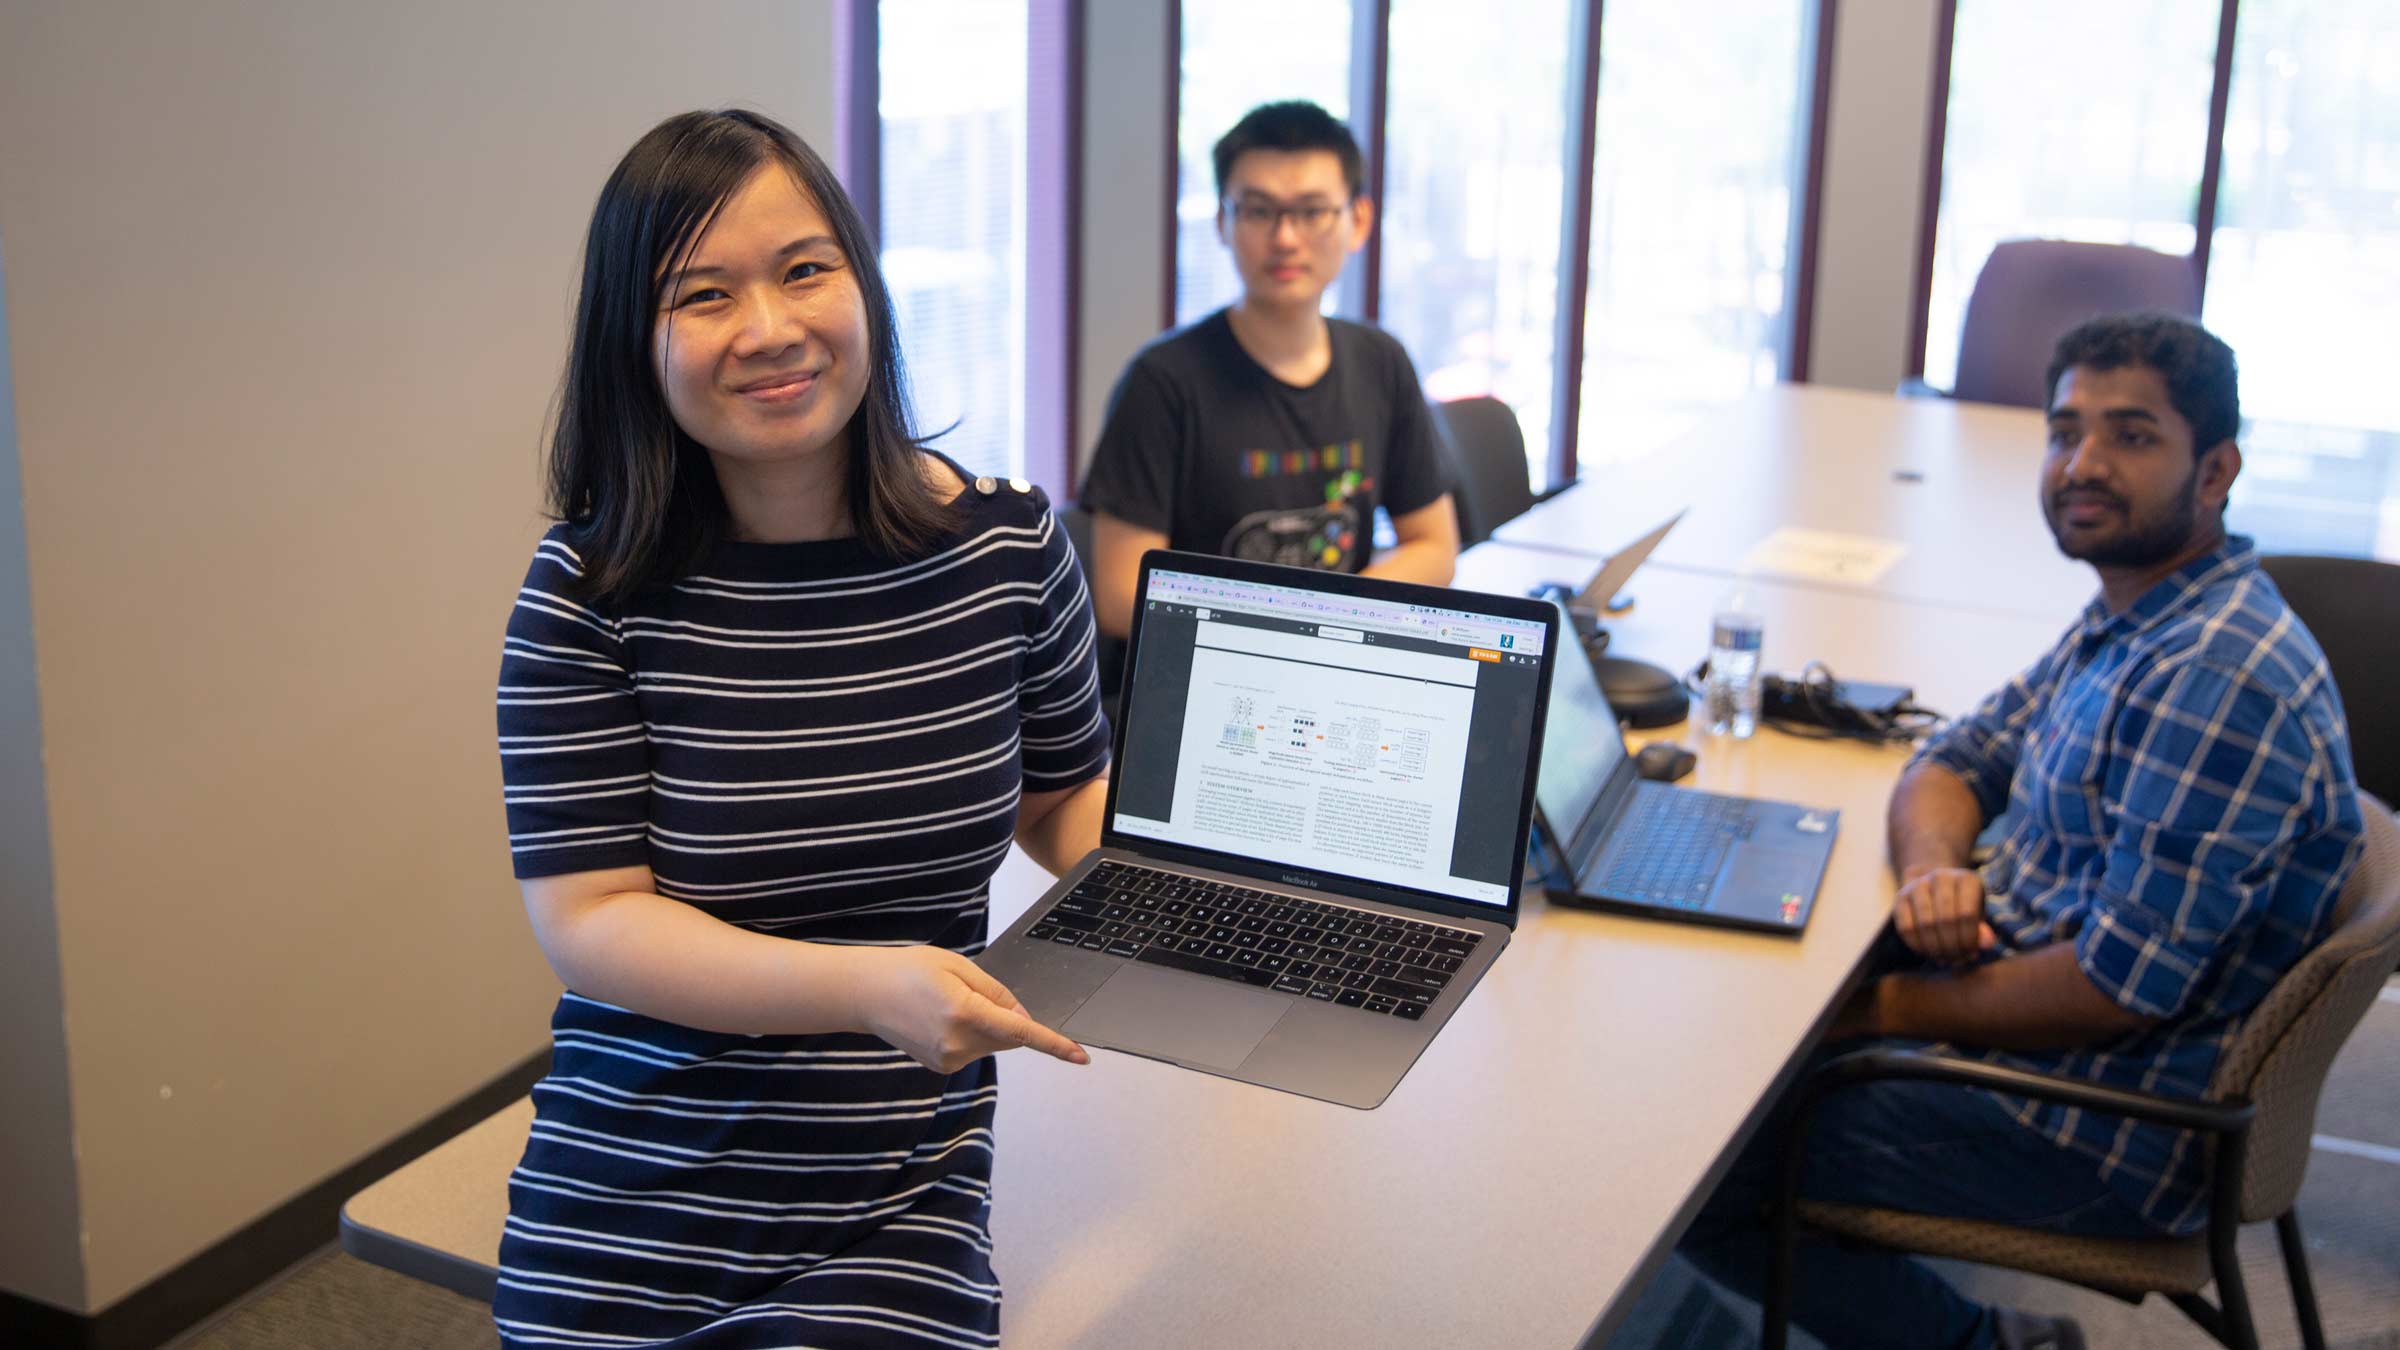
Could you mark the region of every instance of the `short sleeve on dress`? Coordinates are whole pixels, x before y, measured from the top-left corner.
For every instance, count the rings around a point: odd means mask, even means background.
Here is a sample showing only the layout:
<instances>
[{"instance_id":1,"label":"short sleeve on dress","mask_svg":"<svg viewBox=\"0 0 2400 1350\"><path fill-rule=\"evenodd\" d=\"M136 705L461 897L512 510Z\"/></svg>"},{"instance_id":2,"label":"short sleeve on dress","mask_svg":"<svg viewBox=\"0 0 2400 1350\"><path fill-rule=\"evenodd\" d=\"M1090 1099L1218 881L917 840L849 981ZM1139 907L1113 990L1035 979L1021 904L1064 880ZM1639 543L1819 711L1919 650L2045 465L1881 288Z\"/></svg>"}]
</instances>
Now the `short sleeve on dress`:
<instances>
[{"instance_id":1,"label":"short sleeve on dress","mask_svg":"<svg viewBox=\"0 0 2400 1350\"><path fill-rule=\"evenodd\" d=\"M498 739L513 869L519 879L648 864L647 827L650 775L647 739L616 619L571 598L583 568L561 525L540 542L508 621L497 691Z\"/></svg>"}]
</instances>

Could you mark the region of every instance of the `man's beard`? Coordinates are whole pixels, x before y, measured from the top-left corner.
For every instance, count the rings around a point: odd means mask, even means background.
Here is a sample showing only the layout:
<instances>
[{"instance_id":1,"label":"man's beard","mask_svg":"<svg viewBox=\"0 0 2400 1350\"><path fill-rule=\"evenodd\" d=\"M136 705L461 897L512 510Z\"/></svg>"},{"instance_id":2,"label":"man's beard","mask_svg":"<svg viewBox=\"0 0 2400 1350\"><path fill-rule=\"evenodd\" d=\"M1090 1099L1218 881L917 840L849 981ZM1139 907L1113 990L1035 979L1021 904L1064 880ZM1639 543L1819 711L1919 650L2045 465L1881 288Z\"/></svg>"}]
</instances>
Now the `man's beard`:
<instances>
[{"instance_id":1,"label":"man's beard","mask_svg":"<svg viewBox=\"0 0 2400 1350\"><path fill-rule=\"evenodd\" d=\"M2196 464L2173 501L2162 513L2148 520L2138 519L2120 496L2105 494L2125 518L2125 526L2115 535L2071 545L2069 533L2061 527L2063 491L2045 500L2045 518L2063 555L2100 567L2141 568L2164 562L2187 548L2196 531L2196 494L2198 474ZM2093 489L2080 489L2081 495L2092 495Z\"/></svg>"}]
</instances>

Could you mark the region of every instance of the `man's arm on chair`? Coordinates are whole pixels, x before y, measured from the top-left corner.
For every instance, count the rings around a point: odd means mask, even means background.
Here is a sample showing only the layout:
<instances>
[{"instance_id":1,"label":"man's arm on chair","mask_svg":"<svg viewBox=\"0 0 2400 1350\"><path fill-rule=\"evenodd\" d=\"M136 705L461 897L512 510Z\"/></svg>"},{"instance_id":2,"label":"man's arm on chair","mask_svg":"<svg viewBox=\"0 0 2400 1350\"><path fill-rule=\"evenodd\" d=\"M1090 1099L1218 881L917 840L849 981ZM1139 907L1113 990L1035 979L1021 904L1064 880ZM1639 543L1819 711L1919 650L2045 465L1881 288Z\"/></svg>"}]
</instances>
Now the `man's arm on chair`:
<instances>
[{"instance_id":1,"label":"man's arm on chair","mask_svg":"<svg viewBox=\"0 0 2400 1350\"><path fill-rule=\"evenodd\" d=\"M1163 532L1141 528L1106 513L1093 512L1093 600L1097 625L1104 635L1123 640L1130 630L1141 557L1151 549L1168 547L1169 537Z\"/></svg>"},{"instance_id":2,"label":"man's arm on chair","mask_svg":"<svg viewBox=\"0 0 2400 1350\"><path fill-rule=\"evenodd\" d=\"M2094 984L2081 968L2073 942L2058 942L2029 953L1954 972L1908 972L1886 975L1870 983L1832 1029L1831 1037L1861 1034L1955 1042L2004 1049L2035 1050L2092 1045L2142 1030L2158 1020L2125 1008Z\"/></svg>"}]
</instances>

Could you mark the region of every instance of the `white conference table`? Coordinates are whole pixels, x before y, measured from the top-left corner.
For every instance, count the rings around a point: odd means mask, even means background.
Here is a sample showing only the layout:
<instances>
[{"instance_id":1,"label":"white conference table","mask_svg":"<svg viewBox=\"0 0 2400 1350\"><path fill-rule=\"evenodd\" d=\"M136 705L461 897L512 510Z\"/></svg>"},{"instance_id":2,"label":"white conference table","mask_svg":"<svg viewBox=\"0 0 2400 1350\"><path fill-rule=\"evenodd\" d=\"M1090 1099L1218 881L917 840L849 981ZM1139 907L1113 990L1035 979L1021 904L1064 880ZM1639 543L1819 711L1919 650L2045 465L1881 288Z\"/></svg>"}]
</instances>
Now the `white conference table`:
<instances>
[{"instance_id":1,"label":"white conference table","mask_svg":"<svg viewBox=\"0 0 2400 1350\"><path fill-rule=\"evenodd\" d=\"M1038 1347L1405 1344L1563 1346L1606 1338L1820 1031L1889 911L1881 812L1901 751L1762 734L1748 742L1699 743L1698 787L1792 798L1844 812L1814 920L1798 940L1549 907L1535 888L1511 945L1383 1107L1366 1113L1103 1051L1085 1068L1015 1052L1002 1065L994 1212L995 1263L1006 1286L1005 1343ZM1910 682L1931 705L1961 710L2050 642L2067 619L1990 614L1773 580L1759 585L1771 665L1817 655L1864 676ZM344 1213L344 1246L365 1258L487 1297L505 1208L505 1182L532 1116L522 1101L353 1198ZM1637 608L1614 620L1616 649L1679 667L1698 655L1718 577L1661 568L1636 577ZM1460 585L1509 592L1590 564L1590 557L1491 543L1462 558ZM1047 877L1015 854L993 886L995 926L1037 897Z\"/></svg>"},{"instance_id":2,"label":"white conference table","mask_svg":"<svg viewBox=\"0 0 2400 1350\"><path fill-rule=\"evenodd\" d=\"M2061 557L2040 512L2037 488L2045 437L2044 418L2028 410L1934 399L1910 399L1816 386L1778 384L1711 415L1658 452L1595 468L1582 482L1498 528L1504 542L1602 557L1640 536L1681 507L1689 510L1646 564L1728 576L1778 531L1807 530L1870 554L1877 543L1902 550L1879 574L1780 575L1798 584L1985 612L2046 617L2074 613L2097 589L2089 569Z\"/></svg>"}]
</instances>

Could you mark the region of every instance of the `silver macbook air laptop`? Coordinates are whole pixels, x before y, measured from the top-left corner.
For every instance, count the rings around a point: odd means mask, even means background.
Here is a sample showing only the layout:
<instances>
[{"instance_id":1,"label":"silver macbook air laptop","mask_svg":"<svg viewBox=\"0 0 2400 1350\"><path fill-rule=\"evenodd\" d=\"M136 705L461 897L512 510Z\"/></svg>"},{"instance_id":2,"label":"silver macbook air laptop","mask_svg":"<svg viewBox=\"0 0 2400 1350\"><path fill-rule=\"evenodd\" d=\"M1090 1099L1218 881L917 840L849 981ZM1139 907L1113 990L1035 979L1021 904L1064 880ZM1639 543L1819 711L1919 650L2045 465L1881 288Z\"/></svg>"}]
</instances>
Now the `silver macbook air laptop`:
<instances>
[{"instance_id":1,"label":"silver macbook air laptop","mask_svg":"<svg viewBox=\"0 0 2400 1350\"><path fill-rule=\"evenodd\" d=\"M1501 953L1516 922L1558 615L1544 602L1156 550L1143 558L1101 848L1079 862L978 958L1038 1019L1078 1041L1354 1107L1379 1106Z\"/></svg>"},{"instance_id":2,"label":"silver macbook air laptop","mask_svg":"<svg viewBox=\"0 0 2400 1350\"><path fill-rule=\"evenodd\" d=\"M1648 916L1798 935L1808 921L1837 833L1838 811L1681 788L1638 778L1591 660L1572 642L1561 652L1537 788L1539 820L1537 859L1549 900L1557 903L1623 910Z\"/></svg>"}]
</instances>

